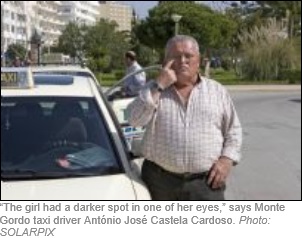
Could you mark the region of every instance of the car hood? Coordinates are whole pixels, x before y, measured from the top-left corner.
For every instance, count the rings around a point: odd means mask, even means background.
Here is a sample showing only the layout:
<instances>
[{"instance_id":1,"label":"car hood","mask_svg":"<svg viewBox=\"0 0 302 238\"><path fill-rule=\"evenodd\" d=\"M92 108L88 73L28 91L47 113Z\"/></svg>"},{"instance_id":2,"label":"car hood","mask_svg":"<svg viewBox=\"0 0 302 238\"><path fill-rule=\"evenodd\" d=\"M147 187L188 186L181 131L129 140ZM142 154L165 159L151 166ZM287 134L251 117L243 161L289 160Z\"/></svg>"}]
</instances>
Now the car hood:
<instances>
[{"instance_id":1,"label":"car hood","mask_svg":"<svg viewBox=\"0 0 302 238\"><path fill-rule=\"evenodd\" d=\"M112 175L108 176L103 176L83 177L75 178L53 179L13 181L1 181L1 199L4 200L132 200L136 199L136 193L130 179L124 175Z\"/></svg>"}]
</instances>

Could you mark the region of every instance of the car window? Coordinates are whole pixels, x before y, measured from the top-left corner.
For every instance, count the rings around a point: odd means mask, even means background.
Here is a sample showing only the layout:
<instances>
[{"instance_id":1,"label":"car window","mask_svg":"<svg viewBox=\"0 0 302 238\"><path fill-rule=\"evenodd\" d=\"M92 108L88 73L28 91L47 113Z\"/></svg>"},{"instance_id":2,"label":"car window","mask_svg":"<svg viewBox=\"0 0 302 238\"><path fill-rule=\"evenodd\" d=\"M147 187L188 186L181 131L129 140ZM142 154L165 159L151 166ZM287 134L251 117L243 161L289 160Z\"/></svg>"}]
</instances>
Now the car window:
<instances>
[{"instance_id":1,"label":"car window","mask_svg":"<svg viewBox=\"0 0 302 238\"><path fill-rule=\"evenodd\" d=\"M93 98L33 97L1 97L1 176L3 179L18 178L35 178L71 176L98 175L116 174L122 172L121 166L119 166L119 158L103 117L99 110L96 102Z\"/></svg>"}]
</instances>

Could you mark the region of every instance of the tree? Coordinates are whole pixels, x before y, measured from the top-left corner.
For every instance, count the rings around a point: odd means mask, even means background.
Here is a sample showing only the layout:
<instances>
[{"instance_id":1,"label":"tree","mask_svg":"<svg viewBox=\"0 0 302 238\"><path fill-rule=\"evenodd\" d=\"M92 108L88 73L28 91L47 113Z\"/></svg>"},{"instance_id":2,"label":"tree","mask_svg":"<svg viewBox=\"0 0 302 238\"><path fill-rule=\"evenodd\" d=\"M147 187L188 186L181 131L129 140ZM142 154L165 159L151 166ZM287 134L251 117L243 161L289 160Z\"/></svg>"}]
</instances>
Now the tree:
<instances>
[{"instance_id":1,"label":"tree","mask_svg":"<svg viewBox=\"0 0 302 238\"><path fill-rule=\"evenodd\" d=\"M278 20L286 20L287 25L287 29L289 38L291 38L299 34L298 29L301 22L301 1L256 1L252 2L246 1L240 1L241 5L237 2L232 4L232 7L236 9L241 9L241 13L244 18L248 18L249 20L254 19L258 19L253 23L259 23L260 18L262 21L262 23L268 19L272 18L276 18ZM259 24L250 25L250 28L257 26L259 27Z\"/></svg>"},{"instance_id":2,"label":"tree","mask_svg":"<svg viewBox=\"0 0 302 238\"><path fill-rule=\"evenodd\" d=\"M231 42L233 34L236 32L236 22L221 13L211 10L211 8L207 6L188 2L169 2L171 3L161 4L157 6L149 11L149 17L142 21L140 25L134 30L141 43L149 47L158 51L163 58L163 49L168 39L174 35L175 24L170 16L173 14L177 14L182 16L182 17L179 23L180 27L180 34L192 35L198 42L202 53L208 58L210 57L212 49L224 48L229 46Z\"/></svg>"},{"instance_id":3,"label":"tree","mask_svg":"<svg viewBox=\"0 0 302 238\"><path fill-rule=\"evenodd\" d=\"M88 27L84 25L80 26L80 25L74 22L70 22L63 31L61 36L59 38L58 50L64 53L69 55L74 58L76 58L81 61L83 60L84 48L85 40L84 42L84 37L88 29Z\"/></svg>"},{"instance_id":4,"label":"tree","mask_svg":"<svg viewBox=\"0 0 302 238\"><path fill-rule=\"evenodd\" d=\"M130 47L129 40L130 42L130 37L128 32L120 32L116 31L117 25L115 22L110 22L107 20L101 19L98 23L88 29L85 39L85 49L86 55L89 61L91 68L97 71L109 71L113 68L119 68L123 67L124 63L124 54Z\"/></svg>"},{"instance_id":5,"label":"tree","mask_svg":"<svg viewBox=\"0 0 302 238\"><path fill-rule=\"evenodd\" d=\"M144 44L154 49L161 50L164 46L168 39L174 35L174 30L175 24L171 18L171 15L175 13L182 16L180 23L180 34L187 34L196 38L202 48L215 48L226 47L230 42L233 34L236 29L236 23L231 20L222 14L214 11L206 6L198 4L180 2L172 2L168 4L162 4L150 10L147 19L142 21L138 28L136 29L136 33L140 41Z\"/></svg>"},{"instance_id":6,"label":"tree","mask_svg":"<svg viewBox=\"0 0 302 238\"><path fill-rule=\"evenodd\" d=\"M245 69L242 64L237 68L244 68L242 72L249 75L250 78L255 78L262 79L270 77L277 78L280 72L278 69L284 70L284 65L275 62L282 62L283 58L279 58L283 54L285 55L284 59L288 62L297 62L295 58L299 58L300 52L293 49L299 48L295 44L296 40L296 36L300 34L301 10L301 1L237 1L232 3L230 7L226 11L229 16L239 23L237 33L233 40L233 52L239 53L245 60ZM288 36L290 40L282 39L275 40L270 39L272 43L266 45L259 39L257 43L253 45L249 42L239 40L244 35L256 35L261 33L258 31L268 31L273 29L278 30L278 34L284 37ZM275 25L279 27L272 27L272 20L277 21ZM274 58L268 58L273 54L270 52L274 52L275 56ZM264 39L269 39L269 37L265 35ZM269 69L274 69L274 73ZM233 66L237 69L236 65ZM236 64L238 63L235 59Z\"/></svg>"},{"instance_id":7,"label":"tree","mask_svg":"<svg viewBox=\"0 0 302 238\"><path fill-rule=\"evenodd\" d=\"M158 63L159 59L159 55L158 54L155 50L150 47L143 44L142 44L135 33L136 32L136 28L139 27L139 24L135 23L132 25L131 38L130 42L131 46L131 51L132 49L135 53L136 52L138 60L140 63L140 64L144 66L151 65Z\"/></svg>"},{"instance_id":8,"label":"tree","mask_svg":"<svg viewBox=\"0 0 302 238\"><path fill-rule=\"evenodd\" d=\"M13 60L17 58L15 57L19 57L21 59L25 59L25 58L27 51L24 47L23 45L19 44L11 44L10 46L9 44L6 54L9 60Z\"/></svg>"},{"instance_id":9,"label":"tree","mask_svg":"<svg viewBox=\"0 0 302 238\"><path fill-rule=\"evenodd\" d=\"M197 39L201 46L205 47L211 47L215 48L224 47L229 43L236 27L236 23L219 13L213 11L208 7L203 5L188 3L171 2L170 4L162 4L150 10L149 15L146 20L142 21L141 25L137 28L136 33L142 43L156 49L162 49L168 39L174 35L174 30L175 24L171 18L171 15L175 13L182 16L180 23L180 33L191 35Z\"/></svg>"},{"instance_id":10,"label":"tree","mask_svg":"<svg viewBox=\"0 0 302 238\"><path fill-rule=\"evenodd\" d=\"M274 16L278 18L285 18L287 21L288 36L291 38L296 35L297 35L297 31L295 31L296 26L301 23L301 1L257 1L258 4L262 7L267 7L270 9Z\"/></svg>"},{"instance_id":11,"label":"tree","mask_svg":"<svg viewBox=\"0 0 302 238\"><path fill-rule=\"evenodd\" d=\"M84 59L88 60L88 65L93 71L98 72L111 71L112 68L119 68L123 66L123 54L130 48L129 39L129 32L120 32L116 31L118 25L114 22L110 22L107 20L101 19L94 26L79 25L75 23L69 23L63 32L59 39L58 50L73 57L78 58L80 61Z\"/></svg>"}]
</instances>

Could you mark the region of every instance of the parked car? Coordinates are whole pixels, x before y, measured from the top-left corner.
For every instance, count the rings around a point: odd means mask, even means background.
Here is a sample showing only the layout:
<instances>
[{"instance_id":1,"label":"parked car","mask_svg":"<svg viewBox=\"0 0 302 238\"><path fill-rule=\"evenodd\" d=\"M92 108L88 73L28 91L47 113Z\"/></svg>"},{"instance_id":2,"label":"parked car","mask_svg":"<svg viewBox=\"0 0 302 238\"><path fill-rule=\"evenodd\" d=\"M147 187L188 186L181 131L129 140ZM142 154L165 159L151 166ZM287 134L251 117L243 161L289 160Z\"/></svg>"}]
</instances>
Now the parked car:
<instances>
[{"instance_id":1,"label":"parked car","mask_svg":"<svg viewBox=\"0 0 302 238\"><path fill-rule=\"evenodd\" d=\"M149 193L139 176L139 171L135 163L133 162L120 127L99 86L88 77L75 75L49 74L36 74L29 68L1 68L1 199L8 200L134 200L150 199Z\"/></svg>"}]
</instances>

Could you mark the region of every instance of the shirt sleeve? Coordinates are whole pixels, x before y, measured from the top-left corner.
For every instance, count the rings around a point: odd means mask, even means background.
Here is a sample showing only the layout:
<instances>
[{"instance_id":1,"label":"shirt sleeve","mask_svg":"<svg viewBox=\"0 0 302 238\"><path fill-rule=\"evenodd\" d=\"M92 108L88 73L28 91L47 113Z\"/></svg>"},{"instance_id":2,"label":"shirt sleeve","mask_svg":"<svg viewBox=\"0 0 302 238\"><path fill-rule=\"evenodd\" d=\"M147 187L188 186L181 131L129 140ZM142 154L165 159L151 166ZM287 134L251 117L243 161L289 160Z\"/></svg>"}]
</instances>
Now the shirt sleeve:
<instances>
[{"instance_id":1,"label":"shirt sleeve","mask_svg":"<svg viewBox=\"0 0 302 238\"><path fill-rule=\"evenodd\" d=\"M137 80L135 80L138 85L140 86L144 86L146 82L146 77L145 72L142 72L137 74L136 73L135 78Z\"/></svg>"},{"instance_id":2,"label":"shirt sleeve","mask_svg":"<svg viewBox=\"0 0 302 238\"><path fill-rule=\"evenodd\" d=\"M145 72L142 72L135 74L128 78L124 83L124 87L128 95L136 95L146 83L146 76ZM127 74L133 73L141 69L141 67L135 64L130 68L127 70Z\"/></svg>"},{"instance_id":3,"label":"shirt sleeve","mask_svg":"<svg viewBox=\"0 0 302 238\"><path fill-rule=\"evenodd\" d=\"M241 157L242 134L242 128L236 111L232 100L229 94L226 90L224 90L223 101L224 105L223 122L222 133L223 131L224 140L222 152L222 156L225 156L233 160L234 164L236 164L240 161Z\"/></svg>"},{"instance_id":4,"label":"shirt sleeve","mask_svg":"<svg viewBox=\"0 0 302 238\"><path fill-rule=\"evenodd\" d=\"M132 76L131 80L128 84L129 90L134 93L139 91L145 84L146 80L145 73L143 72Z\"/></svg>"},{"instance_id":5,"label":"shirt sleeve","mask_svg":"<svg viewBox=\"0 0 302 238\"><path fill-rule=\"evenodd\" d=\"M150 81L150 82L146 84L140 92L137 98L128 106L127 111L129 114L129 123L133 126L137 127L140 126L144 126L148 124L152 118L157 109L157 105L154 101L151 92L151 87L152 81Z\"/></svg>"}]
</instances>

